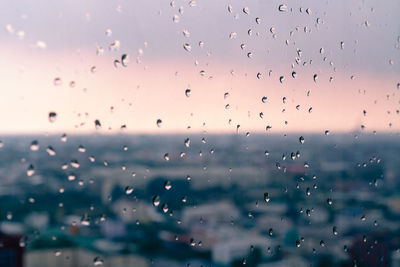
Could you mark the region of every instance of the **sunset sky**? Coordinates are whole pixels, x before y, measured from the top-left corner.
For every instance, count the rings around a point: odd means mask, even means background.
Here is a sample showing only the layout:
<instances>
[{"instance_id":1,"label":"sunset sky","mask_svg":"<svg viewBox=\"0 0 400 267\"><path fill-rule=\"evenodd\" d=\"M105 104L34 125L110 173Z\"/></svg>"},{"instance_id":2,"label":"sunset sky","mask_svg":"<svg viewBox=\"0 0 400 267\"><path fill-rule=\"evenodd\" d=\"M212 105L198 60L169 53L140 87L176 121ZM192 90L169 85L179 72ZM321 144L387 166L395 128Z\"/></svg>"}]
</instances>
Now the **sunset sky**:
<instances>
[{"instance_id":1,"label":"sunset sky","mask_svg":"<svg viewBox=\"0 0 400 267\"><path fill-rule=\"evenodd\" d=\"M76 0L7 1L0 2L0 91L0 134L43 133L85 133L96 131L94 121L100 120L103 133L118 133L122 124L126 126L126 131L134 133L209 132L235 132L239 123L241 132L266 132L266 126L271 126L270 133L293 132L341 132L361 130L363 124L368 132L398 132L400 128L400 88L400 21L398 17L400 6L397 0L385 1L384 5L376 1L278 1L249 0L215 1L211 0L183 1L141 0L136 1ZM129 55L128 66L115 67L114 60L120 60L123 54ZM49 122L49 111L58 113L55 122ZM288 7L285 13L277 9L282 3ZM110 49L110 45L119 42L121 46ZM192 90L189 98L184 94L187 89ZM157 119L163 120L160 128L156 124ZM59 85L55 85L55 78L60 78Z\"/></svg>"}]
</instances>

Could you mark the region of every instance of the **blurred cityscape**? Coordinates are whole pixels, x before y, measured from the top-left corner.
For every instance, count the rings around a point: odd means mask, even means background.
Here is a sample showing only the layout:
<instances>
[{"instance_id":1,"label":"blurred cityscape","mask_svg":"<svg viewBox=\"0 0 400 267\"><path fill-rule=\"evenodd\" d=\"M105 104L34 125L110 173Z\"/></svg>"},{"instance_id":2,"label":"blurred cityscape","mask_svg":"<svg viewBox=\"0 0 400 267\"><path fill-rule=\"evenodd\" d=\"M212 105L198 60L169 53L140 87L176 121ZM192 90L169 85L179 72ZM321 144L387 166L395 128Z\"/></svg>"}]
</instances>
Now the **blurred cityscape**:
<instances>
[{"instance_id":1,"label":"blurred cityscape","mask_svg":"<svg viewBox=\"0 0 400 267\"><path fill-rule=\"evenodd\" d=\"M0 147L0 266L32 267L55 266L158 266L253 266L266 267L291 266L400 266L400 140L398 135L372 135L362 133L287 135L236 134L232 135L122 135L2 136Z\"/></svg>"}]
</instances>

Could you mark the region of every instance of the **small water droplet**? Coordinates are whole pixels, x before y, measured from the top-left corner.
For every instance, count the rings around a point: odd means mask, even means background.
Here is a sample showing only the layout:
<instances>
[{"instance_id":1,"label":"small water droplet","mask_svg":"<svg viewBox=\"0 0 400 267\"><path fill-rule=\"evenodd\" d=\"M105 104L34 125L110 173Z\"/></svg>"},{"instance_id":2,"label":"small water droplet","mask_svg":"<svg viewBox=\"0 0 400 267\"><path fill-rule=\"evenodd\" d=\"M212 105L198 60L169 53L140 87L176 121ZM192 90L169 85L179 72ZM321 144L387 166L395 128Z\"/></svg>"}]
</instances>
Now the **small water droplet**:
<instances>
[{"instance_id":1,"label":"small water droplet","mask_svg":"<svg viewBox=\"0 0 400 267\"><path fill-rule=\"evenodd\" d=\"M74 168L79 168L80 166L79 162L77 161L79 160L73 159L70 161L70 165Z\"/></svg>"},{"instance_id":2,"label":"small water droplet","mask_svg":"<svg viewBox=\"0 0 400 267\"><path fill-rule=\"evenodd\" d=\"M267 97L265 96L263 97L262 98L262 103L267 103Z\"/></svg>"},{"instance_id":3,"label":"small water droplet","mask_svg":"<svg viewBox=\"0 0 400 267\"><path fill-rule=\"evenodd\" d=\"M332 233L333 231L333 235L336 235L334 236L338 235L337 227L335 226L333 226Z\"/></svg>"},{"instance_id":4,"label":"small water droplet","mask_svg":"<svg viewBox=\"0 0 400 267\"><path fill-rule=\"evenodd\" d=\"M49 122L54 123L56 121L57 117L57 113L52 111L53 112L49 112L48 116Z\"/></svg>"},{"instance_id":5,"label":"small water droplet","mask_svg":"<svg viewBox=\"0 0 400 267\"><path fill-rule=\"evenodd\" d=\"M67 138L67 134L64 133L61 137L61 139L60 137L61 142L67 142L68 136Z\"/></svg>"},{"instance_id":6,"label":"small water droplet","mask_svg":"<svg viewBox=\"0 0 400 267\"><path fill-rule=\"evenodd\" d=\"M279 4L278 10L282 12L286 12L288 9L287 5L283 4L281 4L280 6Z\"/></svg>"},{"instance_id":7,"label":"small water droplet","mask_svg":"<svg viewBox=\"0 0 400 267\"><path fill-rule=\"evenodd\" d=\"M125 193L128 195L132 194L134 190L132 186L126 186L125 189Z\"/></svg>"},{"instance_id":8,"label":"small water droplet","mask_svg":"<svg viewBox=\"0 0 400 267\"><path fill-rule=\"evenodd\" d=\"M191 93L191 90L190 89L186 89L185 92L186 97L190 97Z\"/></svg>"},{"instance_id":9,"label":"small water droplet","mask_svg":"<svg viewBox=\"0 0 400 267\"><path fill-rule=\"evenodd\" d=\"M33 140L31 143L30 148L30 150L35 151L39 150L39 142L37 140Z\"/></svg>"},{"instance_id":10,"label":"small water droplet","mask_svg":"<svg viewBox=\"0 0 400 267\"><path fill-rule=\"evenodd\" d=\"M121 57L121 62L122 66L127 67L129 63L129 55L127 54L123 54Z\"/></svg>"},{"instance_id":11,"label":"small water droplet","mask_svg":"<svg viewBox=\"0 0 400 267\"><path fill-rule=\"evenodd\" d=\"M165 202L162 206L162 209L164 213L167 213L169 209L167 204Z\"/></svg>"},{"instance_id":12,"label":"small water droplet","mask_svg":"<svg viewBox=\"0 0 400 267\"><path fill-rule=\"evenodd\" d=\"M190 145L190 139L188 138L186 139L185 139L184 143L186 147L189 147Z\"/></svg>"},{"instance_id":13,"label":"small water droplet","mask_svg":"<svg viewBox=\"0 0 400 267\"><path fill-rule=\"evenodd\" d=\"M175 16L174 14L172 18L173 22L178 23L179 21L179 16L175 14Z\"/></svg>"},{"instance_id":14,"label":"small water droplet","mask_svg":"<svg viewBox=\"0 0 400 267\"><path fill-rule=\"evenodd\" d=\"M159 196L155 196L152 198L152 202L155 207L159 206L160 202L160 197Z\"/></svg>"},{"instance_id":15,"label":"small water droplet","mask_svg":"<svg viewBox=\"0 0 400 267\"><path fill-rule=\"evenodd\" d=\"M190 52L191 50L191 45L187 43L184 43L183 47L186 51Z\"/></svg>"},{"instance_id":16,"label":"small water droplet","mask_svg":"<svg viewBox=\"0 0 400 267\"><path fill-rule=\"evenodd\" d=\"M169 161L170 160L169 155L170 154L166 153L164 155L164 159L165 161Z\"/></svg>"},{"instance_id":17,"label":"small water droplet","mask_svg":"<svg viewBox=\"0 0 400 267\"><path fill-rule=\"evenodd\" d=\"M94 123L95 123L95 129L97 130L101 129L101 124L99 120L97 118Z\"/></svg>"},{"instance_id":18,"label":"small water droplet","mask_svg":"<svg viewBox=\"0 0 400 267\"><path fill-rule=\"evenodd\" d=\"M96 257L95 257L93 261L93 265L96 266L102 265L104 264L104 260L99 256L98 256Z\"/></svg>"},{"instance_id":19,"label":"small water droplet","mask_svg":"<svg viewBox=\"0 0 400 267\"><path fill-rule=\"evenodd\" d=\"M299 142L302 144L304 144L305 140L303 136L300 136L299 138Z\"/></svg>"},{"instance_id":20,"label":"small water droplet","mask_svg":"<svg viewBox=\"0 0 400 267\"><path fill-rule=\"evenodd\" d=\"M172 186L170 181L166 181L164 184L164 188L167 190L169 190L173 187Z\"/></svg>"},{"instance_id":21,"label":"small water droplet","mask_svg":"<svg viewBox=\"0 0 400 267\"><path fill-rule=\"evenodd\" d=\"M55 156L56 154L56 153L53 147L52 146L48 146L46 149L46 152L51 156Z\"/></svg>"},{"instance_id":22,"label":"small water droplet","mask_svg":"<svg viewBox=\"0 0 400 267\"><path fill-rule=\"evenodd\" d=\"M31 164L30 164L27 169L26 174L27 172L27 176L29 176L29 177L35 174L35 169L33 165Z\"/></svg>"},{"instance_id":23,"label":"small water droplet","mask_svg":"<svg viewBox=\"0 0 400 267\"><path fill-rule=\"evenodd\" d=\"M264 201L268 203L270 200L269 194L266 192L264 194Z\"/></svg>"},{"instance_id":24,"label":"small water droplet","mask_svg":"<svg viewBox=\"0 0 400 267\"><path fill-rule=\"evenodd\" d=\"M156 123L157 127L161 127L162 123L162 120L161 119L157 119Z\"/></svg>"}]
</instances>

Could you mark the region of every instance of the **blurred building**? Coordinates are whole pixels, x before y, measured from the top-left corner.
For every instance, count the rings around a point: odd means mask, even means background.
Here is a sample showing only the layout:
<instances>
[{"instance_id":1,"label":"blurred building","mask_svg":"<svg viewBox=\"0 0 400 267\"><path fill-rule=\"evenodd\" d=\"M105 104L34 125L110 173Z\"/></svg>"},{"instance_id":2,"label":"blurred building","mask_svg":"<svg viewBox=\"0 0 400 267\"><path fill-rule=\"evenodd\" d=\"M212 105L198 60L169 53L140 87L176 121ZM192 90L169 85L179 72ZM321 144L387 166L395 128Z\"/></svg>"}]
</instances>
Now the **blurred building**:
<instances>
[{"instance_id":1,"label":"blurred building","mask_svg":"<svg viewBox=\"0 0 400 267\"><path fill-rule=\"evenodd\" d=\"M3 267L22 267L23 265L23 258L24 250L22 246L20 246L21 235L11 235L0 232L0 266Z\"/></svg>"}]
</instances>

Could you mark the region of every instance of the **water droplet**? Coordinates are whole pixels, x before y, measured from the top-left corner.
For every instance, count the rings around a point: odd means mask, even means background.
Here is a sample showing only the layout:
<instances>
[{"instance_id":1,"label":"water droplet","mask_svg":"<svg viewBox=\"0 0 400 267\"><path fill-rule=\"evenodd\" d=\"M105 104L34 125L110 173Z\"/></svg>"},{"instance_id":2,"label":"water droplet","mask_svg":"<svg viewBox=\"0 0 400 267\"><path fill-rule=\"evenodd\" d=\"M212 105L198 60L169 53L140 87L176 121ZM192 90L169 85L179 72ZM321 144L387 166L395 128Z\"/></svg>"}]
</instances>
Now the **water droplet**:
<instances>
[{"instance_id":1,"label":"water droplet","mask_svg":"<svg viewBox=\"0 0 400 267\"><path fill-rule=\"evenodd\" d=\"M179 16L175 14L175 16L174 14L172 18L173 22L178 23L179 21Z\"/></svg>"},{"instance_id":2,"label":"water droplet","mask_svg":"<svg viewBox=\"0 0 400 267\"><path fill-rule=\"evenodd\" d=\"M49 122L53 123L54 122L56 121L57 117L57 113L53 111L50 111L49 114Z\"/></svg>"},{"instance_id":3,"label":"water droplet","mask_svg":"<svg viewBox=\"0 0 400 267\"><path fill-rule=\"evenodd\" d=\"M340 48L343 49L344 49L344 42L342 42L344 41L340 42Z\"/></svg>"},{"instance_id":4,"label":"water droplet","mask_svg":"<svg viewBox=\"0 0 400 267\"><path fill-rule=\"evenodd\" d=\"M29 176L29 177L35 174L35 169L33 165L31 164L30 164L27 169L26 174L27 172L27 176Z\"/></svg>"},{"instance_id":5,"label":"water droplet","mask_svg":"<svg viewBox=\"0 0 400 267\"><path fill-rule=\"evenodd\" d=\"M267 97L265 96L263 97L262 98L262 103L267 103Z\"/></svg>"},{"instance_id":6,"label":"water droplet","mask_svg":"<svg viewBox=\"0 0 400 267\"><path fill-rule=\"evenodd\" d=\"M282 12L286 12L288 9L287 5L283 4L281 4L280 6L279 4L278 10Z\"/></svg>"},{"instance_id":7,"label":"water droplet","mask_svg":"<svg viewBox=\"0 0 400 267\"><path fill-rule=\"evenodd\" d=\"M127 67L129 63L129 56L128 54L124 54L121 56L121 60L122 66Z\"/></svg>"},{"instance_id":8,"label":"water droplet","mask_svg":"<svg viewBox=\"0 0 400 267\"><path fill-rule=\"evenodd\" d=\"M191 90L190 89L186 89L185 92L186 97L190 97L191 93Z\"/></svg>"},{"instance_id":9,"label":"water droplet","mask_svg":"<svg viewBox=\"0 0 400 267\"><path fill-rule=\"evenodd\" d=\"M322 239L320 242L320 246L323 247L325 247L325 243Z\"/></svg>"},{"instance_id":10,"label":"water droplet","mask_svg":"<svg viewBox=\"0 0 400 267\"><path fill-rule=\"evenodd\" d=\"M113 51L117 51L120 47L120 42L119 40L115 40L114 42L109 45L109 50Z\"/></svg>"},{"instance_id":11,"label":"water droplet","mask_svg":"<svg viewBox=\"0 0 400 267\"><path fill-rule=\"evenodd\" d=\"M79 160L73 159L70 161L70 165L74 168L79 168L80 166L79 162L77 161Z\"/></svg>"},{"instance_id":12,"label":"water droplet","mask_svg":"<svg viewBox=\"0 0 400 267\"><path fill-rule=\"evenodd\" d=\"M72 174L70 174L70 176L69 174L67 178L68 180L69 181L74 181L76 178L76 176Z\"/></svg>"},{"instance_id":13,"label":"water droplet","mask_svg":"<svg viewBox=\"0 0 400 267\"><path fill-rule=\"evenodd\" d=\"M334 236L338 235L337 227L335 226L334 225L332 229L333 235L336 235Z\"/></svg>"},{"instance_id":14,"label":"water droplet","mask_svg":"<svg viewBox=\"0 0 400 267\"><path fill-rule=\"evenodd\" d=\"M21 248L26 247L27 243L27 238L26 236L22 236L19 241L19 245Z\"/></svg>"},{"instance_id":15,"label":"water droplet","mask_svg":"<svg viewBox=\"0 0 400 267\"><path fill-rule=\"evenodd\" d=\"M100 257L98 256L96 257L95 257L93 261L93 265L96 266L102 265L104 264L104 260Z\"/></svg>"},{"instance_id":16,"label":"water droplet","mask_svg":"<svg viewBox=\"0 0 400 267\"><path fill-rule=\"evenodd\" d=\"M300 240L296 240L296 247L300 247L300 244L301 246Z\"/></svg>"},{"instance_id":17,"label":"water droplet","mask_svg":"<svg viewBox=\"0 0 400 267\"><path fill-rule=\"evenodd\" d=\"M297 77L297 74L294 70L292 73L292 77L295 78Z\"/></svg>"},{"instance_id":18,"label":"water droplet","mask_svg":"<svg viewBox=\"0 0 400 267\"><path fill-rule=\"evenodd\" d=\"M162 209L164 213L167 213L169 209L167 204L165 202L162 206Z\"/></svg>"},{"instance_id":19,"label":"water droplet","mask_svg":"<svg viewBox=\"0 0 400 267\"><path fill-rule=\"evenodd\" d=\"M51 156L55 156L56 154L56 153L53 147L52 146L48 146L46 149L46 152Z\"/></svg>"},{"instance_id":20,"label":"water droplet","mask_svg":"<svg viewBox=\"0 0 400 267\"><path fill-rule=\"evenodd\" d=\"M186 51L190 52L191 50L191 45L187 43L184 43L183 47Z\"/></svg>"},{"instance_id":21,"label":"water droplet","mask_svg":"<svg viewBox=\"0 0 400 267\"><path fill-rule=\"evenodd\" d=\"M128 195L132 194L134 190L132 186L126 186L125 189L125 193Z\"/></svg>"},{"instance_id":22,"label":"water droplet","mask_svg":"<svg viewBox=\"0 0 400 267\"><path fill-rule=\"evenodd\" d=\"M37 140L33 140L31 143L30 148L30 150L35 151L39 150L39 144Z\"/></svg>"},{"instance_id":23,"label":"water droplet","mask_svg":"<svg viewBox=\"0 0 400 267\"><path fill-rule=\"evenodd\" d=\"M306 189L306 195L309 196L310 196L311 192L310 193L310 189L308 186Z\"/></svg>"},{"instance_id":24,"label":"water droplet","mask_svg":"<svg viewBox=\"0 0 400 267\"><path fill-rule=\"evenodd\" d=\"M184 143L186 147L189 147L190 145L190 139L188 138L186 139L185 139Z\"/></svg>"},{"instance_id":25,"label":"water droplet","mask_svg":"<svg viewBox=\"0 0 400 267\"><path fill-rule=\"evenodd\" d=\"M269 194L266 192L264 194L264 201L268 203L270 200Z\"/></svg>"},{"instance_id":26,"label":"water droplet","mask_svg":"<svg viewBox=\"0 0 400 267\"><path fill-rule=\"evenodd\" d=\"M97 130L101 129L101 124L99 120L97 118L94 123L95 123L95 129Z\"/></svg>"},{"instance_id":27,"label":"water droplet","mask_svg":"<svg viewBox=\"0 0 400 267\"><path fill-rule=\"evenodd\" d=\"M62 83L62 81L60 77L56 77L55 79L54 77L53 84L56 86L60 86Z\"/></svg>"},{"instance_id":28,"label":"water droplet","mask_svg":"<svg viewBox=\"0 0 400 267\"><path fill-rule=\"evenodd\" d=\"M305 140L303 136L300 136L299 138L299 142L302 144L304 144Z\"/></svg>"},{"instance_id":29,"label":"water droplet","mask_svg":"<svg viewBox=\"0 0 400 267\"><path fill-rule=\"evenodd\" d=\"M173 187L172 186L170 181L166 181L164 184L164 188L167 190L169 190Z\"/></svg>"},{"instance_id":30,"label":"water droplet","mask_svg":"<svg viewBox=\"0 0 400 267\"><path fill-rule=\"evenodd\" d=\"M78 152L82 153L86 152L86 148L84 146L80 145L78 147Z\"/></svg>"},{"instance_id":31,"label":"water droplet","mask_svg":"<svg viewBox=\"0 0 400 267\"><path fill-rule=\"evenodd\" d=\"M257 24L260 24L261 20L259 17L256 17L255 20Z\"/></svg>"},{"instance_id":32,"label":"water droplet","mask_svg":"<svg viewBox=\"0 0 400 267\"><path fill-rule=\"evenodd\" d=\"M284 80L284 76L280 76L279 80L281 84L282 83L283 83Z\"/></svg>"},{"instance_id":33,"label":"water droplet","mask_svg":"<svg viewBox=\"0 0 400 267\"><path fill-rule=\"evenodd\" d=\"M61 142L67 142L68 136L67 138L67 134L64 133L61 137L61 139L60 137Z\"/></svg>"},{"instance_id":34,"label":"water droplet","mask_svg":"<svg viewBox=\"0 0 400 267\"><path fill-rule=\"evenodd\" d=\"M249 14L249 8L248 7L244 7L243 9L243 13L248 14Z\"/></svg>"},{"instance_id":35,"label":"water droplet","mask_svg":"<svg viewBox=\"0 0 400 267\"><path fill-rule=\"evenodd\" d=\"M316 74L314 74L313 77L314 82L316 83L318 78L318 75Z\"/></svg>"},{"instance_id":36,"label":"water droplet","mask_svg":"<svg viewBox=\"0 0 400 267\"><path fill-rule=\"evenodd\" d=\"M325 132L324 132L327 137L330 133L330 131L329 130L325 130Z\"/></svg>"},{"instance_id":37,"label":"water droplet","mask_svg":"<svg viewBox=\"0 0 400 267\"><path fill-rule=\"evenodd\" d=\"M190 33L189 30L185 29L183 31L183 35L186 37L190 37Z\"/></svg>"},{"instance_id":38,"label":"water droplet","mask_svg":"<svg viewBox=\"0 0 400 267\"><path fill-rule=\"evenodd\" d=\"M164 159L165 161L169 161L170 160L169 155L170 154L166 153L164 155Z\"/></svg>"},{"instance_id":39,"label":"water droplet","mask_svg":"<svg viewBox=\"0 0 400 267\"><path fill-rule=\"evenodd\" d=\"M162 123L162 120L161 119L157 119L156 123L157 127L161 127Z\"/></svg>"}]
</instances>

